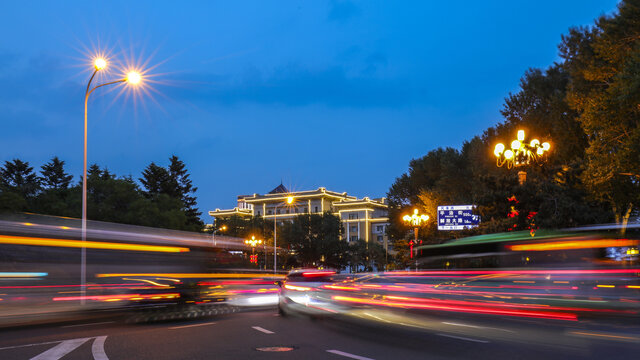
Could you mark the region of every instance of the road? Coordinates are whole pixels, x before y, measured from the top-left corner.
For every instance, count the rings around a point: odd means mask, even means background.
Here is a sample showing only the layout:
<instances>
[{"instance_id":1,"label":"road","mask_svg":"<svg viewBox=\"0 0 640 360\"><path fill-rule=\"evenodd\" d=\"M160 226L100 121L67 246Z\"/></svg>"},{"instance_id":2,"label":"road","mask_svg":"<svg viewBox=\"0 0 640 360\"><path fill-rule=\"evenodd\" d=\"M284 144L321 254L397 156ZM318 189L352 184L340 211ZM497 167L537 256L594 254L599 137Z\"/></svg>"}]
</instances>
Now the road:
<instances>
[{"instance_id":1,"label":"road","mask_svg":"<svg viewBox=\"0 0 640 360\"><path fill-rule=\"evenodd\" d=\"M132 325L117 320L102 319L98 321L26 327L0 330L0 358L5 360L20 359L50 360L55 359L220 359L453 359L559 359L584 358L631 359L638 349L636 341L611 341L607 339L581 339L580 346L572 348L532 344L495 341L479 337L457 336L446 333L410 333L360 326L332 320L316 320L294 317L282 317L272 310L261 310L186 321L162 322Z\"/></svg>"}]
</instances>

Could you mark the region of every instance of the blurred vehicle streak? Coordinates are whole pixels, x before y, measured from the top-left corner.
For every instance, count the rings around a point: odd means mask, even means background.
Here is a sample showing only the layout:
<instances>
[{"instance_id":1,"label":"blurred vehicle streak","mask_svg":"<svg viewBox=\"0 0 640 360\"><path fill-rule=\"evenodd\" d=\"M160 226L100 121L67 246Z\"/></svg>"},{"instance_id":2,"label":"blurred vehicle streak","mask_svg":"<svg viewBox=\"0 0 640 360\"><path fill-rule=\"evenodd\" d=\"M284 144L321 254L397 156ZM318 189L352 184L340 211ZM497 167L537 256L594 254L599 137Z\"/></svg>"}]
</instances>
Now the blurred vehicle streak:
<instances>
[{"instance_id":1,"label":"blurred vehicle streak","mask_svg":"<svg viewBox=\"0 0 640 360\"><path fill-rule=\"evenodd\" d=\"M143 314L142 318L179 318L187 314L205 315L229 311L229 305L256 306L275 305L277 301L277 288L273 282L280 277L251 269L241 251L247 248L240 238L217 236L215 248L209 235L97 222L90 222L86 243L80 240L79 220L66 218L23 214L0 219L0 326L38 322L71 314L75 316L94 316L101 313L125 310L136 315ZM83 245L87 250L87 274L86 295L82 298L80 288L80 252ZM81 300L86 302L85 306L80 305Z\"/></svg>"}]
</instances>

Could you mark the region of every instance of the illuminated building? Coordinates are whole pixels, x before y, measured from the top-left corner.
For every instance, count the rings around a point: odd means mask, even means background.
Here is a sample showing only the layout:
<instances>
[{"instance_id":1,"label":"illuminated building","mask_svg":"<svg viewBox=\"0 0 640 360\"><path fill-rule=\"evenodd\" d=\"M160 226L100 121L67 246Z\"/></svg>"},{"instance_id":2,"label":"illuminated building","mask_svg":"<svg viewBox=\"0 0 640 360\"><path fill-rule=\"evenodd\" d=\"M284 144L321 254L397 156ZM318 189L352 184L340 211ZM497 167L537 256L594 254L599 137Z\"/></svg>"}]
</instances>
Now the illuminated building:
<instances>
[{"instance_id":1,"label":"illuminated building","mask_svg":"<svg viewBox=\"0 0 640 360\"><path fill-rule=\"evenodd\" d=\"M342 240L353 241L360 239L367 241L377 241L382 245L386 247L388 240L386 229L388 225L388 204L386 198L371 199L367 197L359 198L342 193L331 191L321 187L315 190L291 192L281 184L267 194L240 195L237 199L238 206L232 209L209 211L209 215L217 219L225 219L233 216L248 217L259 216L271 220L276 216L278 222L291 220L296 216L304 214L320 214L328 212L340 217L342 224ZM287 204L287 197L294 197L293 204Z\"/></svg>"}]
</instances>

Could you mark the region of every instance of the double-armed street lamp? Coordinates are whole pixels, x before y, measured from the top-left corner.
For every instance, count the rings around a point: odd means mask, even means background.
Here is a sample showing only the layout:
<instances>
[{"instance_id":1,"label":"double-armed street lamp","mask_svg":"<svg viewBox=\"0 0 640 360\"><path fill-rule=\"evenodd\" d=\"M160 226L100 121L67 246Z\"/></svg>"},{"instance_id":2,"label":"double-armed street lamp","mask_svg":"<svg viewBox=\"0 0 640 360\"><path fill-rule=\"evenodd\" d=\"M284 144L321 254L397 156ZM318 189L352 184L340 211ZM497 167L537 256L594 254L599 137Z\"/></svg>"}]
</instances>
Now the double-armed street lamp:
<instances>
[{"instance_id":1,"label":"double-armed street lamp","mask_svg":"<svg viewBox=\"0 0 640 360\"><path fill-rule=\"evenodd\" d=\"M217 244L215 236L216 231L215 226L212 233L213 241L213 246L216 246ZM226 230L227 228L227 226L226 225L222 225L218 230L218 231L222 232Z\"/></svg>"},{"instance_id":2,"label":"double-armed street lamp","mask_svg":"<svg viewBox=\"0 0 640 360\"><path fill-rule=\"evenodd\" d=\"M252 254L250 259L251 260L249 261L257 264L257 255L254 255L255 246L259 245L263 243L263 241L259 239L257 239L252 235L251 239L246 239L244 243L252 247Z\"/></svg>"},{"instance_id":3,"label":"double-armed street lamp","mask_svg":"<svg viewBox=\"0 0 640 360\"><path fill-rule=\"evenodd\" d=\"M294 203L294 197L292 196L287 196L286 201L286 202L281 204L277 204L274 209L274 274L276 274L277 270L277 244L276 240L277 222L277 209L278 209L280 205L284 205L289 206Z\"/></svg>"},{"instance_id":4,"label":"double-armed street lamp","mask_svg":"<svg viewBox=\"0 0 640 360\"><path fill-rule=\"evenodd\" d=\"M542 143L537 139L532 139L528 144L525 140L525 134L524 130L518 130L517 135L517 139L511 142L510 149L505 149L505 145L501 143L497 144L494 149L494 154L496 157L496 163L499 168L506 164L507 168L510 169L514 167L518 167L534 163L542 159L546 152L550 150L550 144L547 142ZM526 171L519 171L518 175L520 186L526 181Z\"/></svg>"},{"instance_id":5,"label":"double-armed street lamp","mask_svg":"<svg viewBox=\"0 0 640 360\"><path fill-rule=\"evenodd\" d=\"M97 73L107 67L107 60L101 57L94 59L94 70L89 81L85 92L84 113L84 138L83 147L84 151L83 168L82 195L82 238L81 261L81 304L85 305L86 285L86 249L85 244L86 240L87 220L87 117L88 99L92 92L101 87L121 83L127 83L131 85L137 85L141 82L142 78L141 74L135 71L128 72L124 77L117 80L101 84L91 88L92 81Z\"/></svg>"},{"instance_id":6,"label":"double-armed street lamp","mask_svg":"<svg viewBox=\"0 0 640 360\"><path fill-rule=\"evenodd\" d=\"M414 209L413 215L406 215L402 218L406 225L413 226L414 230L414 240L410 242L410 258L413 259L413 250L414 242L417 246L418 240L418 233L419 229L423 222L429 221L429 216L424 214L419 214L418 209Z\"/></svg>"}]
</instances>

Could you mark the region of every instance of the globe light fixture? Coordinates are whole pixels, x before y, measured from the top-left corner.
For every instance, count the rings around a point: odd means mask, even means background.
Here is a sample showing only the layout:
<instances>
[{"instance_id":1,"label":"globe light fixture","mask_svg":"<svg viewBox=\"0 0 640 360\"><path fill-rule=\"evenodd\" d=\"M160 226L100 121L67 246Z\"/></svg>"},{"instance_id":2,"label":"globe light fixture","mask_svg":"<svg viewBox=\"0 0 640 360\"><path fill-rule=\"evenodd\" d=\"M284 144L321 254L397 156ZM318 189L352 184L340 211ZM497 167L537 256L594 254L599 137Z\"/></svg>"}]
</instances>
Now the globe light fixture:
<instances>
[{"instance_id":1,"label":"globe light fixture","mask_svg":"<svg viewBox=\"0 0 640 360\"><path fill-rule=\"evenodd\" d=\"M414 230L414 240L410 242L410 258L413 259L413 246L418 243L418 231L420 226L425 222L429 220L429 216L424 214L419 214L418 208L414 210L412 215L404 215L402 219L408 225L413 226Z\"/></svg>"},{"instance_id":2,"label":"globe light fixture","mask_svg":"<svg viewBox=\"0 0 640 360\"><path fill-rule=\"evenodd\" d=\"M131 84L136 85L140 83L142 79L142 77L139 72L134 71L130 71L132 72L127 73L126 78L125 78L127 82Z\"/></svg>"},{"instance_id":3,"label":"globe light fixture","mask_svg":"<svg viewBox=\"0 0 640 360\"><path fill-rule=\"evenodd\" d=\"M257 239L252 235L251 239L246 239L244 243L252 247L252 253L250 258L250 262L252 263L256 263L257 265L257 255L254 254L255 246L262 244L262 240L258 239Z\"/></svg>"},{"instance_id":4,"label":"globe light fixture","mask_svg":"<svg viewBox=\"0 0 640 360\"><path fill-rule=\"evenodd\" d=\"M525 130L518 130L517 135L517 139L512 141L510 145L510 149L505 150L505 145L501 143L496 144L494 150L494 154L496 157L496 164L499 168L505 165L509 169L543 161L546 152L550 150L551 145L547 142L542 143L537 139L533 139L529 142L525 141ZM521 185L526 181L526 171L518 171L519 181Z\"/></svg>"},{"instance_id":5,"label":"globe light fixture","mask_svg":"<svg viewBox=\"0 0 640 360\"><path fill-rule=\"evenodd\" d=\"M94 62L94 66L96 70L101 70L105 68L106 68L107 64L106 60L104 58L100 57L98 58L96 58Z\"/></svg>"}]
</instances>

